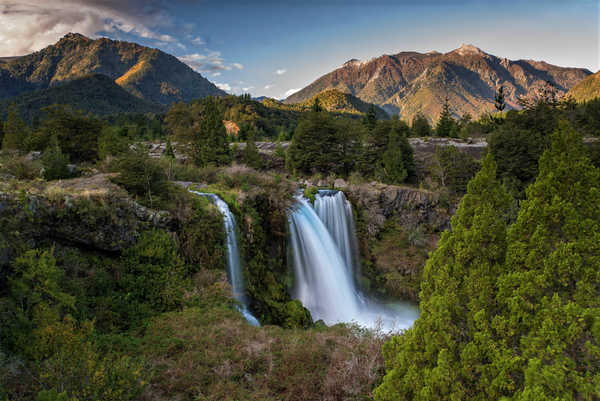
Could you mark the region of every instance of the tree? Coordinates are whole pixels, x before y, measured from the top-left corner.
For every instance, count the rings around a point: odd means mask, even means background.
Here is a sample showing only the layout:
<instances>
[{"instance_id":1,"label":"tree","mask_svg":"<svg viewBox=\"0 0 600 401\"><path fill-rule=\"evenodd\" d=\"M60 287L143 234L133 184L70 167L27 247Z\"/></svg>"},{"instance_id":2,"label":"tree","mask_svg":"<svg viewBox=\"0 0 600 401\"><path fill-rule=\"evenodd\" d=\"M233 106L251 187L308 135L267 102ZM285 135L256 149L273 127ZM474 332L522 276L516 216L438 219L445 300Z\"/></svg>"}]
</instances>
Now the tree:
<instances>
[{"instance_id":1,"label":"tree","mask_svg":"<svg viewBox=\"0 0 600 401\"><path fill-rule=\"evenodd\" d=\"M214 165L225 165L230 163L232 159L232 153L227 138L227 133L223 121L222 113L219 109L216 98L208 97L203 102L202 118L199 121L197 130L195 134L194 142L197 164L201 166Z\"/></svg>"},{"instance_id":2,"label":"tree","mask_svg":"<svg viewBox=\"0 0 600 401\"><path fill-rule=\"evenodd\" d=\"M415 137L426 137L431 135L432 131L431 127L428 121L422 113L418 113L413 119L411 129L411 135Z\"/></svg>"},{"instance_id":3,"label":"tree","mask_svg":"<svg viewBox=\"0 0 600 401\"><path fill-rule=\"evenodd\" d=\"M504 92L504 87L505 86L501 85L495 95L495 107L498 112L503 112L506 106Z\"/></svg>"},{"instance_id":4,"label":"tree","mask_svg":"<svg viewBox=\"0 0 600 401\"><path fill-rule=\"evenodd\" d=\"M382 156L383 170L382 174L384 182L392 184L399 184L405 181L408 175L406 168L404 165L403 159L402 148L400 144L400 133L395 129L391 129L389 135L387 148Z\"/></svg>"},{"instance_id":5,"label":"tree","mask_svg":"<svg viewBox=\"0 0 600 401\"><path fill-rule=\"evenodd\" d=\"M68 166L69 162L69 158L68 155L63 154L57 140L54 136L50 142L50 144L43 153L42 160L44 168L43 176L47 181L67 178L71 176L71 173Z\"/></svg>"},{"instance_id":6,"label":"tree","mask_svg":"<svg viewBox=\"0 0 600 401\"><path fill-rule=\"evenodd\" d=\"M246 146L242 153L242 159L245 164L256 169L261 169L263 166L263 161L259 153L254 140L255 135L254 134L254 130L251 130L249 134L246 142Z\"/></svg>"},{"instance_id":7,"label":"tree","mask_svg":"<svg viewBox=\"0 0 600 401\"><path fill-rule=\"evenodd\" d=\"M103 127L102 121L95 117L87 115L80 111L74 110L67 106L55 105L45 109L47 116L42 123L40 129L36 132L32 141L32 146L39 150L43 150L50 144L50 140L55 136L61 149L73 162L92 161L98 159L98 140L101 134Z\"/></svg>"},{"instance_id":8,"label":"tree","mask_svg":"<svg viewBox=\"0 0 600 401\"><path fill-rule=\"evenodd\" d=\"M317 97L315 97L311 110L314 112L322 112L323 110L322 106L320 104L319 98Z\"/></svg>"},{"instance_id":9,"label":"tree","mask_svg":"<svg viewBox=\"0 0 600 401\"><path fill-rule=\"evenodd\" d=\"M480 168L478 161L466 152L462 152L453 146L438 146L435 152L435 156L432 174L440 186L448 189L453 195L460 195L466 193L468 183Z\"/></svg>"},{"instance_id":10,"label":"tree","mask_svg":"<svg viewBox=\"0 0 600 401\"><path fill-rule=\"evenodd\" d=\"M448 101L448 97L446 97L440 117L436 125L435 131L437 136L442 137L456 137L458 128L457 124L453 117L450 111Z\"/></svg>"},{"instance_id":11,"label":"tree","mask_svg":"<svg viewBox=\"0 0 600 401\"><path fill-rule=\"evenodd\" d=\"M507 218L511 203L510 197L496 178L496 167L492 157L488 153L481 170L469 184L468 192L462 199L456 214L452 219L452 230L443 233L437 249L429 259L425 267L420 296L420 317L415 322L414 326L402 335L394 337L384 345L383 351L387 369L383 382L375 391L375 400L443 400L498 399L488 396L488 373L482 369L487 363L487 354L494 351L485 349L486 336L478 337L479 330L488 328L496 310L494 279L503 271L506 243Z\"/></svg>"},{"instance_id":12,"label":"tree","mask_svg":"<svg viewBox=\"0 0 600 401\"><path fill-rule=\"evenodd\" d=\"M373 104L371 104L366 115L365 114L364 122L365 126L370 130L372 130L375 128L377 121L377 117L375 107Z\"/></svg>"},{"instance_id":13,"label":"tree","mask_svg":"<svg viewBox=\"0 0 600 401\"><path fill-rule=\"evenodd\" d=\"M25 150L30 132L29 128L25 122L20 116L18 108L14 103L10 105L7 118L3 125L3 132L4 134L2 142L2 150Z\"/></svg>"}]
</instances>

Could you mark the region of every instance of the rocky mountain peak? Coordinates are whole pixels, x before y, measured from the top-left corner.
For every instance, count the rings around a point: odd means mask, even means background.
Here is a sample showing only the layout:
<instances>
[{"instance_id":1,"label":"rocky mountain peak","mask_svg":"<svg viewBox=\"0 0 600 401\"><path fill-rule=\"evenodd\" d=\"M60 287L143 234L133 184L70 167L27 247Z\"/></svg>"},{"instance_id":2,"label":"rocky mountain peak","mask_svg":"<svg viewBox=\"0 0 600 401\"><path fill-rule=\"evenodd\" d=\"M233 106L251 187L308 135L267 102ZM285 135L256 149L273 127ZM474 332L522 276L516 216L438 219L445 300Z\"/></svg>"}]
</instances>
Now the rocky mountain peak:
<instances>
[{"instance_id":1,"label":"rocky mountain peak","mask_svg":"<svg viewBox=\"0 0 600 401\"><path fill-rule=\"evenodd\" d=\"M342 67L357 67L363 64L364 63L359 60L354 58L349 60L342 65Z\"/></svg>"},{"instance_id":2,"label":"rocky mountain peak","mask_svg":"<svg viewBox=\"0 0 600 401\"><path fill-rule=\"evenodd\" d=\"M477 54L484 55L488 54L486 53L479 48L471 44L460 44L462 45L458 48L454 50L456 52L462 56L469 54Z\"/></svg>"}]
</instances>

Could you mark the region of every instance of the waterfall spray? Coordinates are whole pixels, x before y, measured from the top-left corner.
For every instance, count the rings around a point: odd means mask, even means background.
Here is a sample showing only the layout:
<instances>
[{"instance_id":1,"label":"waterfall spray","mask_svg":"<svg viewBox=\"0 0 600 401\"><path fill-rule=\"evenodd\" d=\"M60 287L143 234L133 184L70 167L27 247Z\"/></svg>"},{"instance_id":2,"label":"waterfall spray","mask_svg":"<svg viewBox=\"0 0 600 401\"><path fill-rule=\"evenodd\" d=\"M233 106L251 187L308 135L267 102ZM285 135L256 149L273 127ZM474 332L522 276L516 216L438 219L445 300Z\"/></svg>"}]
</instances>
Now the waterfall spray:
<instances>
[{"instance_id":1,"label":"waterfall spray","mask_svg":"<svg viewBox=\"0 0 600 401\"><path fill-rule=\"evenodd\" d=\"M296 196L297 202L289 214L290 238L290 246L292 251L295 276L293 295L311 312L314 320L323 320L327 325L343 322L354 322L364 327L377 328L388 331L405 329L411 326L418 315L416 307L407 303L396 302L393 306L378 303L363 296L355 284L354 273L358 266L358 254L351 205L340 191L322 191L316 196L314 209L309 200L300 195Z\"/></svg>"},{"instance_id":2,"label":"waterfall spray","mask_svg":"<svg viewBox=\"0 0 600 401\"><path fill-rule=\"evenodd\" d=\"M236 221L227 204L220 197L215 194L209 193L205 193L189 190L194 194L208 198L219 210L223 217L226 234L227 256L227 260L228 274L234 298L242 305L238 308L250 324L256 326L260 326L259 321L251 313L248 308L248 301L245 290L245 285L242 271L237 238L236 227Z\"/></svg>"}]
</instances>

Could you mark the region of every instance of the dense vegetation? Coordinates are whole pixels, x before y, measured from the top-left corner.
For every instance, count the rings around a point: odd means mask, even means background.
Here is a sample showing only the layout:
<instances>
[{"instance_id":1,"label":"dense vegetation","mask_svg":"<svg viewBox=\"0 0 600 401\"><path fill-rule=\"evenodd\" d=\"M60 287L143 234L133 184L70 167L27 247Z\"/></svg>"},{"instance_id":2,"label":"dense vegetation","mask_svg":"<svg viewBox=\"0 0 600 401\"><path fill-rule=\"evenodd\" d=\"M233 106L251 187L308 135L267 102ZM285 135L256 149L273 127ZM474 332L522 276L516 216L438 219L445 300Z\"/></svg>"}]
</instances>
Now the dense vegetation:
<instances>
[{"instance_id":1,"label":"dense vegetation","mask_svg":"<svg viewBox=\"0 0 600 401\"><path fill-rule=\"evenodd\" d=\"M597 136L600 131L600 102L557 101L551 96L529 104L521 111L499 112L474 121L469 115L454 119L449 106L434 128L420 115L409 125L396 118L382 120L370 106L358 119L327 110L318 98L304 111L267 106L242 95L174 104L165 115L123 114L99 117L65 105L50 105L29 121L16 104L10 105L0 131L0 399L28 400L230 399L368 399L375 388L375 399L597 399L600 386L599 281L600 205L600 147L597 142L582 144L582 136ZM286 216L299 177L315 181L341 177L358 187L372 181L426 191L450 212L462 197L450 231L444 232L434 253L426 254L438 236L422 227L404 226L391 217L367 250L362 279L365 287L382 295L400 295L420 300L421 316L412 329L384 343L385 378L381 348L387 337L351 326L323 327L288 293L293 279L287 264ZM190 181L206 185L205 190L221 195L236 216L251 310L266 327L249 327L237 311L224 272L224 235L221 215L206 200L192 195L171 181ZM408 138L420 135L487 138L490 151L482 162L454 146L438 146L428 164L416 159ZM291 141L286 151L281 144L268 156L254 142L266 138ZM84 184L102 175L104 187L91 191ZM412 271L401 276L395 268L406 260ZM115 225L111 235L124 235L124 241L115 240L100 229ZM364 215L357 209L358 233L365 229ZM224 121L234 121L240 132L227 132ZM70 229L78 225L84 227L70 236L54 226ZM229 145L232 140L246 142L241 152ZM144 220L130 237L126 226ZM147 218L145 207L165 211Z\"/></svg>"}]
</instances>

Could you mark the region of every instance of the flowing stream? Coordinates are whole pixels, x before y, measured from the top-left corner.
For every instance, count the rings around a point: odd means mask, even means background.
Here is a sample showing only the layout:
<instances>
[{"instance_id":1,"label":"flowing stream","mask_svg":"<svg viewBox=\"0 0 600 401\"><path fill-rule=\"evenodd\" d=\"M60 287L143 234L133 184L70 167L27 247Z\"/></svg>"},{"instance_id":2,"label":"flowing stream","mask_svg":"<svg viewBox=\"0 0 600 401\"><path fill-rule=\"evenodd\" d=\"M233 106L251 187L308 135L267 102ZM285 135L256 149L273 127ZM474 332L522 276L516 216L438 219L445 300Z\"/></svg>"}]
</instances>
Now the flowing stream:
<instances>
[{"instance_id":1,"label":"flowing stream","mask_svg":"<svg viewBox=\"0 0 600 401\"><path fill-rule=\"evenodd\" d=\"M314 320L322 320L328 325L343 322L354 322L361 326L389 331L396 331L409 328L418 316L418 311L415 305L405 302L397 302L385 304L372 300L362 294L355 280L360 268L354 222L351 205L341 191L323 190L316 195L314 208L309 200L300 195L296 196L297 202L289 214L290 240L295 276L293 295L311 312Z\"/></svg>"},{"instance_id":2,"label":"flowing stream","mask_svg":"<svg viewBox=\"0 0 600 401\"><path fill-rule=\"evenodd\" d=\"M236 221L227 204L220 197L215 194L210 193L206 193L190 190L194 194L208 198L219 210L223 217L226 234L227 256L227 260L228 274L234 298L242 305L238 308L250 325L260 326L258 319L252 315L248 308L248 300L246 294L241 262L238 245L236 227Z\"/></svg>"}]
</instances>

